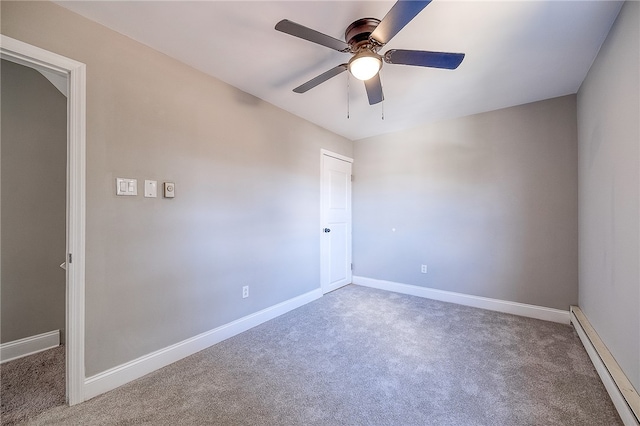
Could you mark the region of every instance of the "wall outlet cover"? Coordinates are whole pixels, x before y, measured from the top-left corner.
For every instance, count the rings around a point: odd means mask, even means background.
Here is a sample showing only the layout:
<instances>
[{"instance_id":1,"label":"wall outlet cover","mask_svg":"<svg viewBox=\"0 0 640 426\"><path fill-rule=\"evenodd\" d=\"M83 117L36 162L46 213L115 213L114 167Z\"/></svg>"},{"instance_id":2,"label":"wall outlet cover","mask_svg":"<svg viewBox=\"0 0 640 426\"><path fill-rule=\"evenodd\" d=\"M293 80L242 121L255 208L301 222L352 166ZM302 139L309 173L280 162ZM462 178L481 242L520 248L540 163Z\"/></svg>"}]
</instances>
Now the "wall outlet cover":
<instances>
[{"instance_id":1,"label":"wall outlet cover","mask_svg":"<svg viewBox=\"0 0 640 426\"><path fill-rule=\"evenodd\" d=\"M156 198L157 196L157 181L153 180L145 180L145 191L144 196L148 198Z\"/></svg>"}]
</instances>

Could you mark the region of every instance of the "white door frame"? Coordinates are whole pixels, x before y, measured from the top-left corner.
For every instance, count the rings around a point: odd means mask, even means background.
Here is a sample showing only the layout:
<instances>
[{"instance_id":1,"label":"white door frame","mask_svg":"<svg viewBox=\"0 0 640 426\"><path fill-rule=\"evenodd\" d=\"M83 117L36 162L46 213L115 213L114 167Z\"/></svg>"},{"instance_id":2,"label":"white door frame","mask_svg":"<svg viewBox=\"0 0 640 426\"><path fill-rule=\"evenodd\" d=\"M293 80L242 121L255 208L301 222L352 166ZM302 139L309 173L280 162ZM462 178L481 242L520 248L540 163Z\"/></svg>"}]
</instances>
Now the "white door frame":
<instances>
[{"instance_id":1,"label":"white door frame","mask_svg":"<svg viewBox=\"0 0 640 426\"><path fill-rule=\"evenodd\" d=\"M84 401L84 389L85 371L84 367L85 319L85 184L86 110L86 68L84 64L20 41L0 34L0 58L36 69L44 69L67 77L68 85L67 118L67 195L66 205L67 215L66 223L67 231L66 308L66 388L67 404L73 405Z\"/></svg>"},{"instance_id":2,"label":"white door frame","mask_svg":"<svg viewBox=\"0 0 640 426\"><path fill-rule=\"evenodd\" d=\"M320 227L321 231L325 227L326 223L325 213L323 208L325 203L324 196L324 181L325 177L324 164L324 157L326 156L335 158L352 164L354 160L352 158L323 149L321 149L320 156L320 167L321 171L320 176L320 190L321 194L320 207ZM321 262L320 279L320 287L323 293L330 291L332 291L322 286L326 280L325 272L323 267L323 263L328 253L327 243L325 238L320 238L321 242L320 249ZM351 259L352 254L350 250L349 257ZM352 244L349 244L350 249Z\"/></svg>"}]
</instances>

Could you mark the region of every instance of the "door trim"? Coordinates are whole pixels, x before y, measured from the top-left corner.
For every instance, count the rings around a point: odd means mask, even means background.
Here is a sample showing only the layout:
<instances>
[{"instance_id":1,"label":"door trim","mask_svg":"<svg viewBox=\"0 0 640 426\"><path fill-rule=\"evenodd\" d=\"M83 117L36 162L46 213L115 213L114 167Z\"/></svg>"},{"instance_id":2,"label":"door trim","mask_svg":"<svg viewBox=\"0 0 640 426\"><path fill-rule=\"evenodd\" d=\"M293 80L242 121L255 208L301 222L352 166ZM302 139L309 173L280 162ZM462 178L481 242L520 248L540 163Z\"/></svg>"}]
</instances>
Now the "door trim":
<instances>
[{"instance_id":1,"label":"door trim","mask_svg":"<svg viewBox=\"0 0 640 426\"><path fill-rule=\"evenodd\" d=\"M84 362L85 344L85 248L86 200L85 196L86 178L86 65L76 61L6 36L0 34L0 58L36 69L45 69L68 77L67 126L67 220L66 325L66 388L67 404L73 405L84 401L84 392L85 366Z\"/></svg>"},{"instance_id":2,"label":"door trim","mask_svg":"<svg viewBox=\"0 0 640 426\"><path fill-rule=\"evenodd\" d=\"M321 149L320 152L320 224L319 228L320 232L325 226L326 222L323 209L324 203L324 193L323 188L325 175L324 174L324 157L330 157L353 164L354 160L352 158L323 149ZM321 237L320 240L320 286L319 286L324 295L334 289L325 289L323 286L325 275L323 264L327 249L326 244L326 239ZM352 229L352 217L350 217L350 223ZM351 260L352 258L352 253L348 253ZM352 193L350 195L352 198ZM351 248L352 244L350 244Z\"/></svg>"},{"instance_id":3,"label":"door trim","mask_svg":"<svg viewBox=\"0 0 640 426\"><path fill-rule=\"evenodd\" d=\"M321 167L322 165L322 160L323 156L327 156L342 160L351 163L355 162L352 158L326 150L327 149L321 149ZM322 171L321 169L321 173L322 175Z\"/></svg>"}]
</instances>

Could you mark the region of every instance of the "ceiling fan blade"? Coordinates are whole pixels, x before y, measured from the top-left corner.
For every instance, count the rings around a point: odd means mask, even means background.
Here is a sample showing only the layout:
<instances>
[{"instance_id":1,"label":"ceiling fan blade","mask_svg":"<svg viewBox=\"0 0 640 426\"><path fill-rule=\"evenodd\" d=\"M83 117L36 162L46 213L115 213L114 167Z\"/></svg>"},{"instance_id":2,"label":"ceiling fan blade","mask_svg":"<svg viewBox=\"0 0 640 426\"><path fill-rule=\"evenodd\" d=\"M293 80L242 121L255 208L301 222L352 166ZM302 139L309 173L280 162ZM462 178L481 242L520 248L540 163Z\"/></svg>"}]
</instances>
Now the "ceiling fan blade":
<instances>
[{"instance_id":1,"label":"ceiling fan blade","mask_svg":"<svg viewBox=\"0 0 640 426\"><path fill-rule=\"evenodd\" d=\"M382 45L386 44L405 26L429 4L431 0L420 1L410 0L398 0L376 28L371 34L369 38L374 40Z\"/></svg>"},{"instance_id":2,"label":"ceiling fan blade","mask_svg":"<svg viewBox=\"0 0 640 426\"><path fill-rule=\"evenodd\" d=\"M347 64L341 64L323 73L303 84L292 90L296 93L303 93L330 79L347 70L348 66Z\"/></svg>"},{"instance_id":3,"label":"ceiling fan blade","mask_svg":"<svg viewBox=\"0 0 640 426\"><path fill-rule=\"evenodd\" d=\"M284 33L333 49L342 52L348 52L349 48L348 44L338 39L332 37L291 21L284 19L276 24L275 29Z\"/></svg>"},{"instance_id":4,"label":"ceiling fan blade","mask_svg":"<svg viewBox=\"0 0 640 426\"><path fill-rule=\"evenodd\" d=\"M373 77L364 81L370 106L376 104L384 100L381 81L379 72Z\"/></svg>"},{"instance_id":5,"label":"ceiling fan blade","mask_svg":"<svg viewBox=\"0 0 640 426\"><path fill-rule=\"evenodd\" d=\"M455 70L464 59L465 54L459 53L436 52L408 50L401 50L390 50L385 53L384 58L385 62L392 64L398 64L438 68Z\"/></svg>"}]
</instances>

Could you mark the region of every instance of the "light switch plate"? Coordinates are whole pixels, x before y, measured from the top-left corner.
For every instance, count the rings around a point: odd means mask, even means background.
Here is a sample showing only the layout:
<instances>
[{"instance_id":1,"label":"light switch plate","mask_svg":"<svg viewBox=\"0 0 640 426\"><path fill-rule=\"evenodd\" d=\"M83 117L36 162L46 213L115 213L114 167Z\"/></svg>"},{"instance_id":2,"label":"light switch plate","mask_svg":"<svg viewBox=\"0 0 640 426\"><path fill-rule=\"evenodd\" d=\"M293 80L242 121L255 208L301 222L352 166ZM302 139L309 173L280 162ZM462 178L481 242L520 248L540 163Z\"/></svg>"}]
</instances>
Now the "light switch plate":
<instances>
[{"instance_id":1,"label":"light switch plate","mask_svg":"<svg viewBox=\"0 0 640 426\"><path fill-rule=\"evenodd\" d=\"M145 191L144 196L147 198L156 198L157 196L157 181L153 180L145 180Z\"/></svg>"},{"instance_id":2,"label":"light switch plate","mask_svg":"<svg viewBox=\"0 0 640 426\"><path fill-rule=\"evenodd\" d=\"M175 183L173 182L164 182L164 197L167 198L174 198L175 196Z\"/></svg>"},{"instance_id":3,"label":"light switch plate","mask_svg":"<svg viewBox=\"0 0 640 426\"><path fill-rule=\"evenodd\" d=\"M121 178L116 178L116 195L129 196L137 196L137 179Z\"/></svg>"}]
</instances>

